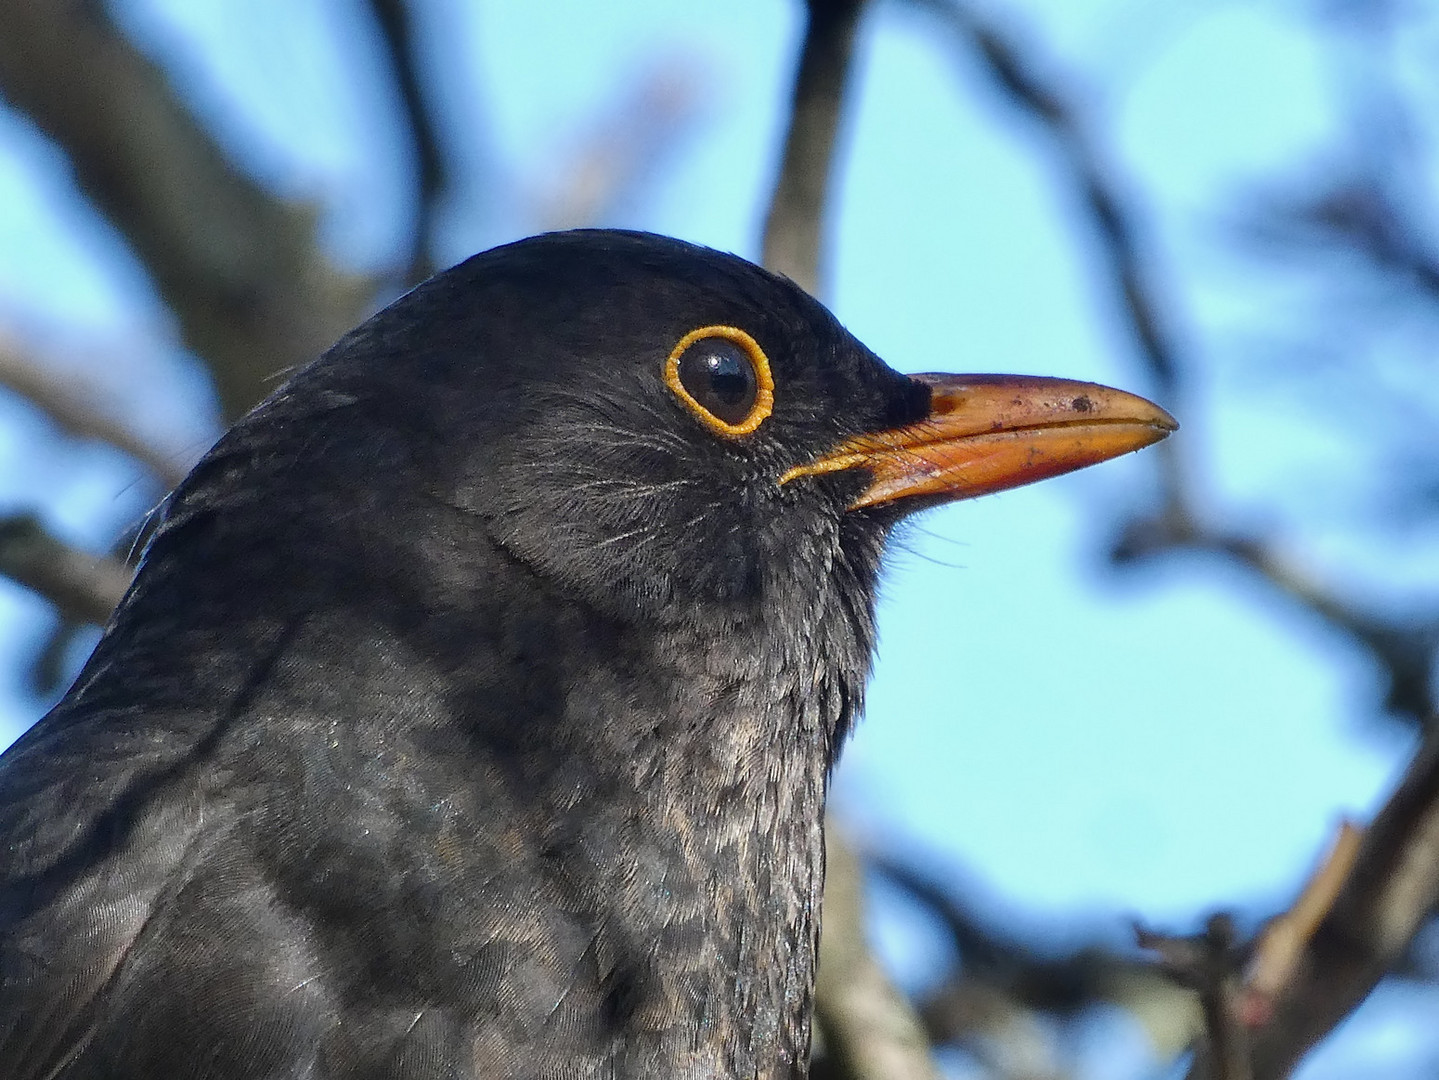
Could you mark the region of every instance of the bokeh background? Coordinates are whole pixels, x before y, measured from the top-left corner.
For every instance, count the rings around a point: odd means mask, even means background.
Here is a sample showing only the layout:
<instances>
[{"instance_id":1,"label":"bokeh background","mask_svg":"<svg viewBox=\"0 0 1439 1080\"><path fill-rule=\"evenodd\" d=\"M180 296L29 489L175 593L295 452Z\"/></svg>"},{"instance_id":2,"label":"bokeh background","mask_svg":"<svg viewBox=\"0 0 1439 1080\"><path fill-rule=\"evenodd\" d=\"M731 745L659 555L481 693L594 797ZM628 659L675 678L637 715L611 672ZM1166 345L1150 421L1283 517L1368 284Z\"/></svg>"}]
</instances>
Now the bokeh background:
<instances>
[{"instance_id":1,"label":"bokeh background","mask_svg":"<svg viewBox=\"0 0 1439 1080\"><path fill-rule=\"evenodd\" d=\"M930 512L899 537L889 566L869 711L836 779L833 811L867 868L869 941L922 1018L948 1076L1121 1078L1181 1075L1197 1011L1134 947L1131 921L1188 934L1212 911L1232 911L1243 936L1289 905L1345 817L1367 821L1398 783L1432 717L1439 599L1439 250L1436 220L1439 4L1410 0L873 0L859 13L816 286L846 325L898 369L1039 373L1105 381L1161 400L1184 425L1165 447L1042 485ZM0 0L0 571L0 746L42 715L83 661L147 513L230 421L303 359L428 270L535 231L592 224L654 230L755 258L780 161L807 9L795 0L728 0L721 4L570 0ZM1394 975L1301 1068L1302 1077L1421 1077L1439 1072L1439 939L1422 930Z\"/></svg>"}]
</instances>

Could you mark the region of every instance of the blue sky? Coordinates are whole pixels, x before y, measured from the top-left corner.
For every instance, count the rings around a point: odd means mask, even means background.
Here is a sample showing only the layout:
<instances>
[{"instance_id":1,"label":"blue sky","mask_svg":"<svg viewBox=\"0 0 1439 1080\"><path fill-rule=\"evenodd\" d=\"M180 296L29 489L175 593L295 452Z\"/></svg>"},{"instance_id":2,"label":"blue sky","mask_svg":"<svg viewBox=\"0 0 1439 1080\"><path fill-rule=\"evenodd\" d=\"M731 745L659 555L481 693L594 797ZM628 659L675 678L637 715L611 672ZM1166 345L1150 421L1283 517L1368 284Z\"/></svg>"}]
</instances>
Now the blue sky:
<instances>
[{"instance_id":1,"label":"blue sky","mask_svg":"<svg viewBox=\"0 0 1439 1080\"><path fill-rule=\"evenodd\" d=\"M1278 908L1317 855L1340 814L1365 814L1382 796L1411 750L1406 736L1364 725L1375 674L1337 638L1221 566L1179 561L1120 577L1103 568L1103 547L1119 510L1145 506L1153 465L1141 455L1043 485L934 511L906 532L890 563L869 712L837 778L837 806L866 841L900 844L983 883L995 905L1040 922L1114 925L1133 914L1181 928L1213 907ZM1213 504L1271 514L1321 557L1353 556L1376 587L1439 589L1439 552L1427 542L1396 556L1303 515L1358 483L1377 464L1321 427L1304 401L1283 397L1245 366L1246 349L1292 306L1220 244L1224 201L1285 161L1302 160L1333 134L1332 58L1283 4L1143 5L1127 0L1013 4L1061 71L1075 70L1116 163L1145 199L1147 234L1197 369L1178 417ZM836 208L828 301L856 334L900 370L1015 371L1092 379L1150 392L1044 143L914 11L882 4L865 23ZM612 220L755 256L799 26L796 4L735 0L716 6L576 0L480 5L437 0L435 54L451 127L468 141L463 195L442 221L442 262L531 231L534 190L550 190L595 116L615 105L660 56L692 87L701 117L634 205ZM383 266L403 240L406 169L389 100L346 59L374 46L345 5L317 0L154 0L118 5L133 34L176 69L228 146L280 190L321 203L325 241L337 258L362 269ZM194 457L217 431L209 391L173 345L174 330L122 245L73 198L57 155L14 116L0 116L0 316L48 341L82 373L99 366L106 391L177 455ZM8 510L40 506L48 523L81 542L99 543L153 499L129 464L98 448L48 445L48 428L17 402L0 399L0 500ZM1356 1054L1401 1065L1432 1049L1401 1018L1435 1000L1398 997L1308 1074L1326 1077ZM15 587L0 587L0 650L26 649L43 609ZM884 913L880 937L906 979L923 979L927 948L901 913ZM36 703L13 686L0 699L0 721L13 734L36 716Z\"/></svg>"}]
</instances>

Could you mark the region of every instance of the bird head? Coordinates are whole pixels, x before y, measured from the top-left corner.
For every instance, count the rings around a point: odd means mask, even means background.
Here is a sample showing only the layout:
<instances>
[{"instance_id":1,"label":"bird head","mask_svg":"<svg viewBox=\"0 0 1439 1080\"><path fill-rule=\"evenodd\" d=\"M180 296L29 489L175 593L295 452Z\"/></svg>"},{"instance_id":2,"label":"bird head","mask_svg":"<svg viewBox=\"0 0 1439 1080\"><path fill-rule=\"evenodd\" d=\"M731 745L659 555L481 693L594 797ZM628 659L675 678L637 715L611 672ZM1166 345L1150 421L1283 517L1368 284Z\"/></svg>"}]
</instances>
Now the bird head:
<instances>
[{"instance_id":1,"label":"bird head","mask_svg":"<svg viewBox=\"0 0 1439 1080\"><path fill-rule=\"evenodd\" d=\"M914 510L1056 475L1156 441L1176 426L1165 412L1137 397L1089 384L1037 378L897 374L798 286L736 257L647 234L583 230L537 237L481 254L416 288L342 341L247 420L251 442L267 431L284 435L290 487L305 476L328 527L374 503L407 505L417 492L474 517L496 543L546 578L613 617L685 623L788 605L810 606L829 575L871 590L885 536L897 521Z\"/></svg>"}]
</instances>

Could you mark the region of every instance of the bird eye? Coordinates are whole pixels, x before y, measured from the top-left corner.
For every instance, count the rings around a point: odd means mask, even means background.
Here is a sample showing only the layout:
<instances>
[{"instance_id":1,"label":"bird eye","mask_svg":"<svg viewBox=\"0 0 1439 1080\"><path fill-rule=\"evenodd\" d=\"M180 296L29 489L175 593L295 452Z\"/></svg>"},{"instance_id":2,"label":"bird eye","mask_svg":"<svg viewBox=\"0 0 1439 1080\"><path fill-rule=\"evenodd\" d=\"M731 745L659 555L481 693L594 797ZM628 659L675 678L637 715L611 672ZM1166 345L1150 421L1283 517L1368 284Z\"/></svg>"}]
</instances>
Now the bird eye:
<instances>
[{"instance_id":1,"label":"bird eye","mask_svg":"<svg viewBox=\"0 0 1439 1080\"><path fill-rule=\"evenodd\" d=\"M773 405L773 382L767 357L750 335L734 327L710 326L692 331L681 340L669 356L665 370L665 381L672 391L710 428L725 436L738 436L753 432L771 412Z\"/></svg>"},{"instance_id":2,"label":"bird eye","mask_svg":"<svg viewBox=\"0 0 1439 1080\"><path fill-rule=\"evenodd\" d=\"M758 390L756 377L748 356L732 341L715 338L696 342L679 358L677 375L680 383L700 405L717 418L730 425L742 423L752 409Z\"/></svg>"}]
</instances>

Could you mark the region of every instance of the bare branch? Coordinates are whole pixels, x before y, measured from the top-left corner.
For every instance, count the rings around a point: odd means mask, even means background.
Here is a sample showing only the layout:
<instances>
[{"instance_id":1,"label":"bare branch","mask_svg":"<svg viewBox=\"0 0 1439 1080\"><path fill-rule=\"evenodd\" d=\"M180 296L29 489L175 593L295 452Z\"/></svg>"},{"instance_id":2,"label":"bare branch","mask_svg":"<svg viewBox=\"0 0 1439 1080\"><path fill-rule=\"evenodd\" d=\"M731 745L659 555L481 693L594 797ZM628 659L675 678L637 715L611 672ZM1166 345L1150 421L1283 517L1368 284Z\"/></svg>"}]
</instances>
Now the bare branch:
<instances>
[{"instance_id":1,"label":"bare branch","mask_svg":"<svg viewBox=\"0 0 1439 1080\"><path fill-rule=\"evenodd\" d=\"M989 927L955 889L943 885L889 851L866 851L866 861L874 870L930 910L944 926L961 959L966 979L982 981L1028 1008L1060 1016L1070 1016L1099 1001L1119 1000L1131 980L1148 977L1150 966L1095 943L1045 956L1027 942Z\"/></svg>"},{"instance_id":2,"label":"bare branch","mask_svg":"<svg viewBox=\"0 0 1439 1080\"><path fill-rule=\"evenodd\" d=\"M187 471L184 463L158 447L124 423L97 407L81 384L53 373L50 365L28 353L11 340L0 335L0 383L34 404L71 435L106 443L122 451L150 470L167 490L179 483Z\"/></svg>"},{"instance_id":3,"label":"bare branch","mask_svg":"<svg viewBox=\"0 0 1439 1080\"><path fill-rule=\"evenodd\" d=\"M49 699L63 691L74 677L72 649L78 636L89 627L90 623L76 622L62 615L53 626L42 635L38 648L27 666L27 685L32 694L38 698Z\"/></svg>"},{"instance_id":4,"label":"bare branch","mask_svg":"<svg viewBox=\"0 0 1439 1080\"><path fill-rule=\"evenodd\" d=\"M1071 187L1077 203L1084 208L1106 255L1112 282L1141 355L1156 382L1158 393L1168 401L1175 393L1180 364L1179 350L1160 301L1161 292L1153 270L1139 247L1136 210L1126 200L1113 168L1057 81L1044 77L1038 60L1026 53L1020 42L983 17L963 0L910 0L938 15L957 37L980 57L997 90L1048 133L1061 158L1061 179Z\"/></svg>"},{"instance_id":5,"label":"bare branch","mask_svg":"<svg viewBox=\"0 0 1439 1080\"><path fill-rule=\"evenodd\" d=\"M226 416L235 418L263 395L273 374L314 357L359 318L373 291L368 283L339 273L315 250L313 213L277 199L233 166L176 95L163 72L123 37L100 4L68 0L0 0L0 94L59 144L69 158L79 187L125 236L179 321L185 343L208 363Z\"/></svg>"},{"instance_id":6,"label":"bare branch","mask_svg":"<svg viewBox=\"0 0 1439 1080\"><path fill-rule=\"evenodd\" d=\"M1191 1075L1210 1080L1252 1080L1253 1073L1248 1032L1243 1022L1241 977L1247 950L1238 942L1231 916L1221 913L1210 917L1203 932L1193 936L1169 936L1136 926L1137 944L1158 954L1162 969L1177 982L1198 992L1204 1017L1206 1038L1197 1055Z\"/></svg>"},{"instance_id":7,"label":"bare branch","mask_svg":"<svg viewBox=\"0 0 1439 1080\"><path fill-rule=\"evenodd\" d=\"M865 944L861 867L833 826L826 830L826 881L823 934L816 992L816 1021L822 1031L828 1057L834 1062L834 1075L852 1080L940 1080L924 1032L906 999L887 979Z\"/></svg>"},{"instance_id":8,"label":"bare branch","mask_svg":"<svg viewBox=\"0 0 1439 1080\"><path fill-rule=\"evenodd\" d=\"M981 58L997 89L1048 133L1059 152L1062 176L1085 210L1106 255L1111 280L1145 364L1165 397L1174 395L1181 366L1180 352L1154 273L1136 239L1138 215L1078 109L1056 81L1042 75L1042 63L1015 38L988 21L961 0L911 0L916 4L938 14L964 44ZM1389 677L1386 708L1410 719L1425 718L1435 711L1430 678L1435 648L1439 643L1439 619L1413 623L1381 618L1347 603L1267 542L1210 529L1199 520L1181 457L1182 441L1172 440L1155 448L1165 508L1155 518L1131 523L1115 546L1111 557L1120 564L1179 548L1220 553L1254 572L1259 578L1343 631L1374 656Z\"/></svg>"},{"instance_id":9,"label":"bare branch","mask_svg":"<svg viewBox=\"0 0 1439 1080\"><path fill-rule=\"evenodd\" d=\"M1277 1000L1273 1018L1255 1034L1255 1076L1260 1080L1275 1080L1288 1075L1303 1055L1327 1034L1366 997L1381 977L1400 961L1425 918L1439 901L1439 741L1432 739L1422 749L1401 784L1367 830L1352 868L1333 906L1308 942L1294 979Z\"/></svg>"},{"instance_id":10,"label":"bare branch","mask_svg":"<svg viewBox=\"0 0 1439 1080\"><path fill-rule=\"evenodd\" d=\"M107 556L96 556L78 550L48 533L38 519L30 515L19 515L0 519L0 572L42 595L57 607L64 617L77 622L103 625L129 585L131 572L122 562Z\"/></svg>"},{"instance_id":11,"label":"bare branch","mask_svg":"<svg viewBox=\"0 0 1439 1080\"><path fill-rule=\"evenodd\" d=\"M399 93L406 122L406 130L415 160L418 201L406 279L411 283L418 282L434 271L430 250L438 204L448 185L448 172L437 127L426 103L410 8L406 0L366 0L379 29L387 58Z\"/></svg>"},{"instance_id":12,"label":"bare branch","mask_svg":"<svg viewBox=\"0 0 1439 1080\"><path fill-rule=\"evenodd\" d=\"M1201 522L1190 508L1192 500L1176 470L1166 476L1167 507L1157 516L1130 522L1112 547L1111 558L1121 564L1177 550L1205 551L1220 554L1249 570L1266 585L1315 614L1351 638L1374 658L1388 678L1384 707L1397 715L1422 724L1436 711L1430 678L1434 653L1439 643L1439 617L1403 620L1384 618L1344 599L1269 542L1212 529Z\"/></svg>"},{"instance_id":13,"label":"bare branch","mask_svg":"<svg viewBox=\"0 0 1439 1080\"><path fill-rule=\"evenodd\" d=\"M820 294L822 223L833 169L834 149L855 31L864 0L809 0L807 28L796 76L782 164L766 220L763 241L763 264L791 278L812 294Z\"/></svg>"},{"instance_id":14,"label":"bare branch","mask_svg":"<svg viewBox=\"0 0 1439 1080\"><path fill-rule=\"evenodd\" d=\"M1439 254L1429 250L1422 232L1414 226L1414 215L1398 203L1398 197L1374 174L1340 166L1325 172L1326 184L1318 190L1269 196L1253 228L1258 238L1286 245L1305 253L1319 248L1357 256L1376 272L1407 283L1430 304L1439 299Z\"/></svg>"},{"instance_id":15,"label":"bare branch","mask_svg":"<svg viewBox=\"0 0 1439 1080\"><path fill-rule=\"evenodd\" d=\"M1191 938L1166 937L1140 932L1141 945L1159 951L1166 969L1179 980L1200 990L1205 1006L1208 1043L1189 1069L1189 1080L1281 1080L1367 996L1381 978L1401 967L1422 924L1439 902L1439 741L1431 739L1420 751L1401 784L1366 832L1344 823L1332 847L1289 910L1268 924L1250 948L1238 949L1228 926L1212 920L1205 933ZM1242 987L1235 978L1242 962L1248 962L1248 981Z\"/></svg>"},{"instance_id":16,"label":"bare branch","mask_svg":"<svg viewBox=\"0 0 1439 1080\"><path fill-rule=\"evenodd\" d=\"M1333 906L1352 869L1363 839L1363 830L1347 820L1341 823L1332 846L1289 909L1266 924L1257 938L1245 986L1247 1020L1255 1026L1267 1022L1272 1012L1274 999L1293 980L1308 945Z\"/></svg>"},{"instance_id":17,"label":"bare branch","mask_svg":"<svg viewBox=\"0 0 1439 1080\"><path fill-rule=\"evenodd\" d=\"M1310 169L1301 184L1291 183L1267 198L1257 225L1262 237L1298 248L1306 257L1325 249L1345 256L1345 277L1352 277L1356 255L1360 266L1412 289L1415 297L1431 305L1439 300L1439 256L1427 225L1432 210L1426 203L1430 154L1415 97L1405 91L1398 46L1402 35L1403 5L1387 2L1328 4L1315 11L1346 44L1334 72L1343 89L1343 110L1348 116L1335 150L1321 168Z\"/></svg>"}]
</instances>

